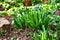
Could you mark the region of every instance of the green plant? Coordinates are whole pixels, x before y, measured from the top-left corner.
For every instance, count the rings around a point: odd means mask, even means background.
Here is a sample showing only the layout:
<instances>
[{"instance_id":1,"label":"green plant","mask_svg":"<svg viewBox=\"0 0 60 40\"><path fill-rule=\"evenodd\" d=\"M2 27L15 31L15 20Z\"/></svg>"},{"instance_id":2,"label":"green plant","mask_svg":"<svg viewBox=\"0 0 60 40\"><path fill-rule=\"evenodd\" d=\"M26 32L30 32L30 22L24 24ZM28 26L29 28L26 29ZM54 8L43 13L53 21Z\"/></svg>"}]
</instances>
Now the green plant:
<instances>
[{"instance_id":1,"label":"green plant","mask_svg":"<svg viewBox=\"0 0 60 40\"><path fill-rule=\"evenodd\" d=\"M17 9L14 11L14 14L15 16L14 16L14 21L16 21L17 23L15 23L16 24L16 26L20 27L20 24L22 28L26 26L32 29L43 29L43 25L47 29L50 24L55 25L56 24L56 16L54 15L54 13L57 10L57 6L56 5L49 5L50 4L42 5L38 7L35 7L36 8L32 7L32 8L22 8L22 9ZM17 22L17 20L21 20ZM43 8L43 7L45 7ZM18 25L17 24L18 23ZM56 9L56 10L55 10ZM19 25L19 26L18 26Z\"/></svg>"},{"instance_id":2,"label":"green plant","mask_svg":"<svg viewBox=\"0 0 60 40\"><path fill-rule=\"evenodd\" d=\"M8 15L7 12L8 11L0 11L0 16L4 16Z\"/></svg>"},{"instance_id":3,"label":"green plant","mask_svg":"<svg viewBox=\"0 0 60 40\"><path fill-rule=\"evenodd\" d=\"M54 32L54 33L50 33L50 31L49 30L39 31L39 33L33 33L33 37L32 37L33 40L57 40L57 32ZM52 34L52 35L51 35Z\"/></svg>"},{"instance_id":4,"label":"green plant","mask_svg":"<svg viewBox=\"0 0 60 40\"><path fill-rule=\"evenodd\" d=\"M44 26L46 29L48 28L48 24L49 24L49 18L47 14L47 12L43 12L42 11L40 12L40 10L37 11L36 10L33 10L31 9L30 11L27 10L25 13L23 12L23 13L17 15L17 16L14 16L14 21L18 28L20 27L23 28L24 26L26 26L32 29L33 28L33 29L42 29L43 27ZM27 13L29 13L27 14ZM28 11L28 12L27 11ZM19 15L19 16L18 16ZM17 17L18 16L18 17Z\"/></svg>"}]
</instances>

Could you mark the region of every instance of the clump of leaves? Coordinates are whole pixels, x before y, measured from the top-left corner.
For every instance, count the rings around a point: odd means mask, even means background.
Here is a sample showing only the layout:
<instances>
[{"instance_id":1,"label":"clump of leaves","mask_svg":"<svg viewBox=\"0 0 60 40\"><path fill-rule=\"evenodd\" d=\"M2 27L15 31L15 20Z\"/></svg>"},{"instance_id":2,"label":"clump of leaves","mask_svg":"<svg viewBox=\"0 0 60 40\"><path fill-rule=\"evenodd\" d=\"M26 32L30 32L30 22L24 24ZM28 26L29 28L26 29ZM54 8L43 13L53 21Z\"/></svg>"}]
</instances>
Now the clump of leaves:
<instances>
[{"instance_id":1,"label":"clump of leaves","mask_svg":"<svg viewBox=\"0 0 60 40\"><path fill-rule=\"evenodd\" d=\"M48 18L47 13L41 12L39 11L41 10L35 11L37 10L31 10L29 11L24 13L24 12L21 14L17 14L20 16L14 16L14 23L16 24L18 28L24 28L22 27L26 26L32 29L32 28L35 29L42 29L43 27L42 28L43 24L45 28L47 28L49 23L49 16ZM28 14L27 15L27 13L28 13Z\"/></svg>"},{"instance_id":2,"label":"clump of leaves","mask_svg":"<svg viewBox=\"0 0 60 40\"><path fill-rule=\"evenodd\" d=\"M7 13L7 11L0 11L0 16L4 15L3 16L9 15Z\"/></svg>"},{"instance_id":3,"label":"clump of leaves","mask_svg":"<svg viewBox=\"0 0 60 40\"><path fill-rule=\"evenodd\" d=\"M28 9L27 7L25 10L22 11L22 10L19 11L19 10L18 11L15 11L16 14L15 14L15 16L14 16L14 22L16 26L19 28L24 28L26 25L28 28L30 28L30 29L43 29L45 27L46 30L50 24L55 25L56 22L55 21L56 21L56 17L55 18L54 11L56 11L55 8L57 8L57 7L55 7L55 5L54 6L53 5L43 5L41 7L35 8L34 7L33 8L30 8ZM50 15L49 12L50 12ZM45 7L43 8L43 7ZM43 27L43 26L45 26ZM54 7L55 7L55 8ZM21 11L21 12L20 11Z\"/></svg>"},{"instance_id":4,"label":"clump of leaves","mask_svg":"<svg viewBox=\"0 0 60 40\"><path fill-rule=\"evenodd\" d=\"M57 32L52 33L52 35L51 35L49 30L42 30L44 31L39 31L39 33L33 33L33 35L32 39L35 40L57 40Z\"/></svg>"}]
</instances>

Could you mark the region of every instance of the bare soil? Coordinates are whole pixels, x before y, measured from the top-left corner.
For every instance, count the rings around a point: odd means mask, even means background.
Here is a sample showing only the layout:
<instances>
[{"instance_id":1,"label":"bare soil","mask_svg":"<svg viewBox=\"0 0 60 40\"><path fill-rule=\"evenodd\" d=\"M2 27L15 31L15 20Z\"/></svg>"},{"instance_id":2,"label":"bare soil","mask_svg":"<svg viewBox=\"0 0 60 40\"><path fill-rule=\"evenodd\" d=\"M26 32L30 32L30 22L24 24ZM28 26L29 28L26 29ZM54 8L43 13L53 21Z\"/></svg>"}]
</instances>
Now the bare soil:
<instances>
[{"instance_id":1,"label":"bare soil","mask_svg":"<svg viewBox=\"0 0 60 40\"><path fill-rule=\"evenodd\" d=\"M3 30L4 32L3 36L0 37L0 40L14 40L15 37L15 40L32 40L30 36L31 31L27 28L23 29L25 30L20 30L15 27L12 25L10 25L9 29L8 27L9 31L5 30ZM13 18L11 17L13 16L8 17L8 16L3 17L9 20L9 22L11 22Z\"/></svg>"}]
</instances>

